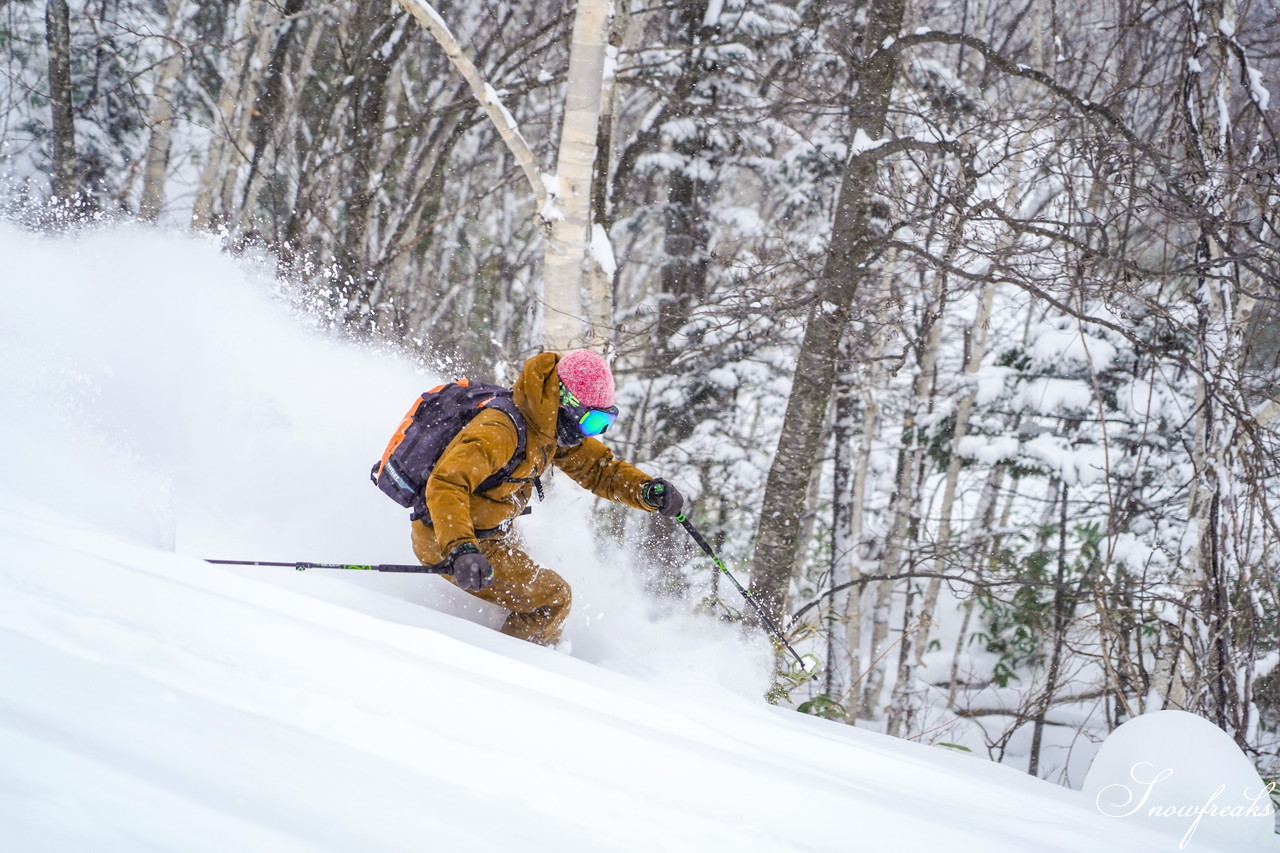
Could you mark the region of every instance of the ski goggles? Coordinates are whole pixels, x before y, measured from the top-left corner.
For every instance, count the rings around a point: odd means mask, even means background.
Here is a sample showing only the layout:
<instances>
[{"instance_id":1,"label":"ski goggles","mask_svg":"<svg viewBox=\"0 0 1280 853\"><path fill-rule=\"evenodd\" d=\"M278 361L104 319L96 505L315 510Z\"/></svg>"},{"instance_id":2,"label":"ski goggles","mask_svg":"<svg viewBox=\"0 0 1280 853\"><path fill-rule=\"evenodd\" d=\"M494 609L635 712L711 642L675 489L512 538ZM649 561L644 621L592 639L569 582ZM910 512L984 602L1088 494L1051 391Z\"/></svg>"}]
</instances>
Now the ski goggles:
<instances>
[{"instance_id":1,"label":"ski goggles","mask_svg":"<svg viewBox=\"0 0 1280 853\"><path fill-rule=\"evenodd\" d=\"M605 408L590 407L583 404L561 383L560 388L560 401L561 405L576 424L583 435L588 437L597 436L605 432L617 419L619 412L617 407L612 406Z\"/></svg>"}]
</instances>

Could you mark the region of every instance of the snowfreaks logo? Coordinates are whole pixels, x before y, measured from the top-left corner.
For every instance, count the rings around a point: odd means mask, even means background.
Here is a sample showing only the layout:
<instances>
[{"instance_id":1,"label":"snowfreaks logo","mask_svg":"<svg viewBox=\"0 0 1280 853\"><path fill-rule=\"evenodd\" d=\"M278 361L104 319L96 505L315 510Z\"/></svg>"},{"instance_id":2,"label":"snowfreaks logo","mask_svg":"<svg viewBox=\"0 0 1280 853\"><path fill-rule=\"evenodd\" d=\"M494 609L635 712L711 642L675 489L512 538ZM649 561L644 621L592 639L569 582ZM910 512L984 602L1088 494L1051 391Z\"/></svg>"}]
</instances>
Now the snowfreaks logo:
<instances>
[{"instance_id":1,"label":"snowfreaks logo","mask_svg":"<svg viewBox=\"0 0 1280 853\"><path fill-rule=\"evenodd\" d=\"M1217 804L1218 799L1226 792L1227 785L1220 785L1200 803L1166 804L1151 796L1160 783L1174 774L1173 769L1158 770L1149 762L1140 762L1131 766L1130 777L1136 785L1117 783L1101 789L1094 800L1100 813L1110 817L1123 818L1141 814L1149 818L1192 819L1180 841L1179 849L1185 848L1206 816L1212 819L1262 817L1274 814L1271 797L1276 788L1276 782L1267 783L1258 793L1242 792L1243 800L1233 805Z\"/></svg>"}]
</instances>

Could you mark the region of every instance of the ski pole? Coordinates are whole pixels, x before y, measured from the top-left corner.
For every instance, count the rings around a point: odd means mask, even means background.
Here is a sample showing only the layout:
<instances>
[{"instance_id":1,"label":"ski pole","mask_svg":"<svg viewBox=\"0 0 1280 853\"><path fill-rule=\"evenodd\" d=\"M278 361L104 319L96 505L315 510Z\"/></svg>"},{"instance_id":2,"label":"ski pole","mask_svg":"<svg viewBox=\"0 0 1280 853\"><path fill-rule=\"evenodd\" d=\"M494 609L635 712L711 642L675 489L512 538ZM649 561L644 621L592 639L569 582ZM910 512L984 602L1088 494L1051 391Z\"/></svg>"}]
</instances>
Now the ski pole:
<instances>
[{"instance_id":1,"label":"ski pole","mask_svg":"<svg viewBox=\"0 0 1280 853\"><path fill-rule=\"evenodd\" d=\"M744 588L728 569L724 562L713 550L707 541L695 528L685 515L679 514L674 519L683 526L693 539L710 558L719 570L728 577L739 592L752 605L762 621L773 635L786 649L795 658L796 662L805 673L810 675L816 672L819 666L819 662L815 655L800 656L787 641L773 620L748 589Z\"/></svg>"},{"instance_id":2,"label":"ski pole","mask_svg":"<svg viewBox=\"0 0 1280 853\"><path fill-rule=\"evenodd\" d=\"M431 565L413 565L381 564L371 565L305 562L285 562L206 559L205 562L215 564L249 566L288 567L300 571L312 569L360 570L386 572L443 574L452 574L451 564L447 561Z\"/></svg>"}]
</instances>

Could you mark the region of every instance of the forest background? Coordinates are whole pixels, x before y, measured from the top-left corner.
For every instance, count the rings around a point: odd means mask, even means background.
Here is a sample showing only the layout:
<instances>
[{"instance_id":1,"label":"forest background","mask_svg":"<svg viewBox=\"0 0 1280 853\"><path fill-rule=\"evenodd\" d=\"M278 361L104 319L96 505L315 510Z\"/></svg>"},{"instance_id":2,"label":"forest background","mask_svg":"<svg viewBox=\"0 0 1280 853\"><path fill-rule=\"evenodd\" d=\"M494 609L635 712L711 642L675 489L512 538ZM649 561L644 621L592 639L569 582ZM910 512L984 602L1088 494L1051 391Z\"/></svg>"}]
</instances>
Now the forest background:
<instances>
[{"instance_id":1,"label":"forest background","mask_svg":"<svg viewBox=\"0 0 1280 853\"><path fill-rule=\"evenodd\" d=\"M1078 785L1093 745L1127 718L1158 708L1190 709L1227 730L1266 776L1280 774L1280 539L1277 464L1280 358L1280 147L1268 81L1280 80L1280 5L1274 0L789 0L579 0L578 4L499 0L310 3L305 0L0 0L0 160L5 217L41 231L130 218L219 234L229 251L268 257L300 306L339 333L397 343L437 372L509 381L528 354L581 342L610 352L625 414L609 437L620 453L675 481L694 499L695 520L800 648L825 660L818 678L797 679L782 666L770 700L835 720L976 751L1044 777ZM630 537L652 555L654 600L751 621L741 597L664 522L599 509L600 531Z\"/></svg>"}]
</instances>

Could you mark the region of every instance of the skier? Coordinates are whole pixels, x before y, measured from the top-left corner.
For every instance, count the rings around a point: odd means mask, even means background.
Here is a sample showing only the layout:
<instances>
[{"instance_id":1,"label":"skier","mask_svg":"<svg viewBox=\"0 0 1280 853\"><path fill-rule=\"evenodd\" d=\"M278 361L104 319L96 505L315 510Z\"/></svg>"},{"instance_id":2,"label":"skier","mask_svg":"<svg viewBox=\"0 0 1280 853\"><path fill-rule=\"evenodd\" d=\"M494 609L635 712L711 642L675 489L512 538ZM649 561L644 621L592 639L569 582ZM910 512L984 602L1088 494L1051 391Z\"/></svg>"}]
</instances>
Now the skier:
<instances>
[{"instance_id":1,"label":"skier","mask_svg":"<svg viewBox=\"0 0 1280 853\"><path fill-rule=\"evenodd\" d=\"M510 610L502 632L543 646L559 643L571 604L571 589L561 576L530 559L511 527L515 518L526 512L539 478L553 464L595 495L674 518L682 512L684 499L678 489L663 479L651 477L613 455L598 437L616 420L613 376L602 356L588 350L574 350L562 356L548 352L529 358L512 388L512 400L525 421L525 459L498 486L477 492L481 484L509 463L517 453L519 434L511 416L495 408L484 408L454 436L432 469L425 487L426 516L412 521L412 544L416 557L426 566L448 560L453 571L447 578L472 595Z\"/></svg>"}]
</instances>

